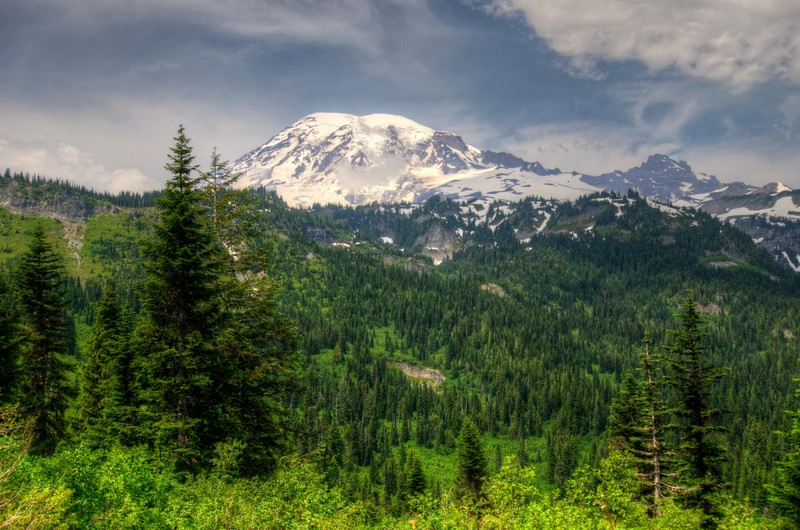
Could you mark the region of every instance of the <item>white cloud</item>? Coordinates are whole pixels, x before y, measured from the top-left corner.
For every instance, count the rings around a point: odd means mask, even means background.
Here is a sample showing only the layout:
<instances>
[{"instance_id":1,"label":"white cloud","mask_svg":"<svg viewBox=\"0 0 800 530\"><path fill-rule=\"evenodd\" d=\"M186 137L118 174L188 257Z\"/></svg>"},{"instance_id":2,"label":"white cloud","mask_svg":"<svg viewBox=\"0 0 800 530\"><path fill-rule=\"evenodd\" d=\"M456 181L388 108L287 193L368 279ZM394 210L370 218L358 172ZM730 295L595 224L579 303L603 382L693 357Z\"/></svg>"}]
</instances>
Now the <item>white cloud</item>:
<instances>
[{"instance_id":1,"label":"white cloud","mask_svg":"<svg viewBox=\"0 0 800 530\"><path fill-rule=\"evenodd\" d=\"M83 151L79 147L62 142L54 143L38 140L23 140L3 135L0 139L0 163L13 170L55 178L61 178L97 190L105 190L113 193L125 190L142 191L159 187L159 185L136 168L125 168L109 169L98 163L92 155Z\"/></svg>"},{"instance_id":2,"label":"white cloud","mask_svg":"<svg viewBox=\"0 0 800 530\"><path fill-rule=\"evenodd\" d=\"M776 79L800 83L800 4L795 0L643 0L639 1L621 0L491 0L488 10L495 15L522 16L529 26L557 52L569 58L574 71L588 75L597 75L596 61L600 60L621 61L630 60L639 61L654 71L674 69L691 76L722 83L736 92L742 92L757 84Z\"/></svg>"},{"instance_id":3,"label":"white cloud","mask_svg":"<svg viewBox=\"0 0 800 530\"><path fill-rule=\"evenodd\" d=\"M710 146L699 146L686 148L682 153L695 170L715 175L724 182L741 181L750 184L764 185L773 182L782 182L796 189L800 187L800 153L795 150L775 150L771 145L761 145L755 146L740 141Z\"/></svg>"},{"instance_id":4,"label":"white cloud","mask_svg":"<svg viewBox=\"0 0 800 530\"><path fill-rule=\"evenodd\" d=\"M624 170L641 165L651 154L659 153L681 160L686 160L695 171L714 175L724 182L741 181L753 184L766 184L770 182L780 181L794 188L800 188L800 153L795 150L782 150L767 142L758 143L739 141L724 141L714 145L698 146L685 146L678 141L645 137L633 126L610 126L606 124L583 122L573 122L529 127L521 130L516 136L506 140L507 150L529 161L538 161L548 168L558 167L563 170L595 175L616 170Z\"/></svg>"},{"instance_id":5,"label":"white cloud","mask_svg":"<svg viewBox=\"0 0 800 530\"><path fill-rule=\"evenodd\" d=\"M368 55L378 54L378 44L382 36L381 11L387 7L394 7L399 15L394 22L402 22L402 13L429 14L427 4L421 0L388 0L381 5L369 0L133 0L123 2L110 2L106 0L26 0L27 4L37 6L43 18L59 30L84 31L117 23L133 24L160 19L171 19L187 27L200 26L207 32L248 39L311 43L355 48Z\"/></svg>"},{"instance_id":6,"label":"white cloud","mask_svg":"<svg viewBox=\"0 0 800 530\"><path fill-rule=\"evenodd\" d=\"M506 141L506 150L528 161L538 161L546 167L597 175L617 169L627 169L641 164L650 154L657 153L671 155L679 149L678 143L667 141L645 141L633 127L615 127L603 124L587 122L568 122L564 123L532 126L522 129L513 137Z\"/></svg>"},{"instance_id":7,"label":"white cloud","mask_svg":"<svg viewBox=\"0 0 800 530\"><path fill-rule=\"evenodd\" d=\"M169 176L163 167L179 123L185 125L198 164L207 168L212 147L216 146L222 157L233 160L264 142L291 121L282 117L275 119L258 113L261 109L250 104L233 104L220 109L214 101L200 101L178 98L165 98L149 95L106 94L96 98L94 107L90 112L83 106L43 108L31 105L0 102L0 115L4 118L5 134L0 133L0 172L8 166L13 170L69 180L95 189L114 192L124 189L140 191L161 188Z\"/></svg>"}]
</instances>

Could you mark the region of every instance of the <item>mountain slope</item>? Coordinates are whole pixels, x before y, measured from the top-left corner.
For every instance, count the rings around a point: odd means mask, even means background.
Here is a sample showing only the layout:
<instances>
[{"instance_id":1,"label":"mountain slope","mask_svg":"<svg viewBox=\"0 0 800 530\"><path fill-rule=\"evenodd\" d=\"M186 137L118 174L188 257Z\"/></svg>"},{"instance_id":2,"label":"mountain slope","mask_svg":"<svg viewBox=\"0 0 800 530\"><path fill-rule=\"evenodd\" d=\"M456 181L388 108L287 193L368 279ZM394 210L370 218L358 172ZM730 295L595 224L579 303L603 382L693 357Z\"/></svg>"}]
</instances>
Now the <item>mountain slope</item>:
<instances>
[{"instance_id":1,"label":"mountain slope","mask_svg":"<svg viewBox=\"0 0 800 530\"><path fill-rule=\"evenodd\" d=\"M315 204L359 205L373 203L421 203L435 195L466 203L472 214L481 219L494 201L515 202L527 197L571 201L601 190L625 193L630 189L658 202L684 207L695 207L734 224L774 256L796 270L800 269L800 208L795 208L792 190L778 182L761 188L740 183L724 185L715 176L693 171L688 163L659 154L652 155L640 166L594 176L546 168L537 162L528 162L508 153L483 151L467 144L460 136L426 127L404 117L384 114L361 116L333 113L316 113L302 118L266 143L237 160L233 169L243 175L241 183L246 186L262 186L275 191L291 206L309 207Z\"/></svg>"},{"instance_id":2,"label":"mountain slope","mask_svg":"<svg viewBox=\"0 0 800 530\"><path fill-rule=\"evenodd\" d=\"M294 206L309 206L315 203L364 204L372 202L420 202L435 194L472 201L515 200L532 195L558 199L571 199L599 190L583 182L578 174L549 170L536 163L532 164L506 153L484 152L467 144L457 135L425 127L400 116L377 114L360 117L346 114L318 113L305 117L281 132L265 144L236 160L233 170L243 173L242 184L252 186L262 186L276 190L287 203Z\"/></svg>"},{"instance_id":3,"label":"mountain slope","mask_svg":"<svg viewBox=\"0 0 800 530\"><path fill-rule=\"evenodd\" d=\"M701 173L695 173L685 161L676 161L664 155L654 154L649 157L647 161L638 167L632 168L626 171L616 171L596 176L584 176L582 180L603 189L625 193L629 189L634 189L643 195L663 203L673 202L688 195L711 192L723 186L715 176Z\"/></svg>"}]
</instances>

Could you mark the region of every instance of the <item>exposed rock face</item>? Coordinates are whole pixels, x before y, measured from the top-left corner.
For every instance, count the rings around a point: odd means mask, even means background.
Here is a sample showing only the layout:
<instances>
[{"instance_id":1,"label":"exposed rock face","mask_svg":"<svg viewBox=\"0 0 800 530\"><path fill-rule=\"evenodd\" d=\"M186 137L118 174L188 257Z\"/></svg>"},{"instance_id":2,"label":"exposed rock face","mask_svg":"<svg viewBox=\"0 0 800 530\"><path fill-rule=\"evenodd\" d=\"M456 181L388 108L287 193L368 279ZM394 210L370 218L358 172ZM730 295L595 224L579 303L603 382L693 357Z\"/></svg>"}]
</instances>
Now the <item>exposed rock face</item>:
<instances>
[{"instance_id":1,"label":"exposed rock face","mask_svg":"<svg viewBox=\"0 0 800 530\"><path fill-rule=\"evenodd\" d=\"M714 176L694 172L686 162L674 160L664 155L656 154L650 156L647 161L638 167L632 168L626 171L616 171L596 176L584 176L583 180L597 187L624 193L631 189L635 189L641 194L661 202L671 202L687 195L711 192L721 187L719 180Z\"/></svg>"},{"instance_id":2,"label":"exposed rock face","mask_svg":"<svg viewBox=\"0 0 800 530\"><path fill-rule=\"evenodd\" d=\"M432 194L463 199L482 199L490 203L498 199L518 199L526 195L568 199L599 190L582 182L577 174L561 174L559 170L549 170L537 163L529 163L508 153L484 152L467 144L459 135L429 128L401 116L379 114L360 116L332 113L316 113L303 118L281 132L266 143L241 157L234 165L233 172L242 173L241 185L265 187L276 190L289 205L307 207L317 203L359 204L405 202L422 202Z\"/></svg>"},{"instance_id":3,"label":"exposed rock face","mask_svg":"<svg viewBox=\"0 0 800 530\"><path fill-rule=\"evenodd\" d=\"M421 254L430 257L435 263L439 263L445 259L451 256L459 240L458 234L453 230L446 228L441 223L436 223L431 225L429 229L415 240L414 245L421 247Z\"/></svg>"},{"instance_id":4,"label":"exposed rock face","mask_svg":"<svg viewBox=\"0 0 800 530\"><path fill-rule=\"evenodd\" d=\"M443 382L446 378L443 373L437 370L429 368L416 366L404 362L394 363L393 364L401 369L405 375L418 379L429 381L435 386L436 386Z\"/></svg>"},{"instance_id":5,"label":"exposed rock face","mask_svg":"<svg viewBox=\"0 0 800 530\"><path fill-rule=\"evenodd\" d=\"M332 235L325 230L317 227L312 226L308 226L304 228L306 233L310 240L318 244L323 245L329 245L333 243L334 239Z\"/></svg>"},{"instance_id":6,"label":"exposed rock face","mask_svg":"<svg viewBox=\"0 0 800 530\"><path fill-rule=\"evenodd\" d=\"M489 283L483 284L480 288L485 291L498 296L502 298L506 296L504 289L500 286L494 283Z\"/></svg>"},{"instance_id":7,"label":"exposed rock face","mask_svg":"<svg viewBox=\"0 0 800 530\"><path fill-rule=\"evenodd\" d=\"M109 205L99 204L75 194L67 192L57 193L51 196L43 198L28 197L26 192L17 182L11 181L0 189L0 206L19 214L53 218L72 223L86 223L90 217L99 213L111 212L116 213L119 209Z\"/></svg>"}]
</instances>

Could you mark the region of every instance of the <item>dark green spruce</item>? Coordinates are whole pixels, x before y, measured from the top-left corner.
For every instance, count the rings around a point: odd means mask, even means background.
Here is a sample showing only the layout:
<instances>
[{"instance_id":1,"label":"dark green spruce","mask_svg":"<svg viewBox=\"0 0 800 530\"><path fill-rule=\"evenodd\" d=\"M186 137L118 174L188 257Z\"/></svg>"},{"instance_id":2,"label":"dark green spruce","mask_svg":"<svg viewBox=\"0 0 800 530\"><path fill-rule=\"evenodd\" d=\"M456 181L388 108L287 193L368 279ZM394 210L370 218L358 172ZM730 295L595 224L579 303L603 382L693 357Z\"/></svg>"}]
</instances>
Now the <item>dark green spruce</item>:
<instances>
[{"instance_id":1,"label":"dark green spruce","mask_svg":"<svg viewBox=\"0 0 800 530\"><path fill-rule=\"evenodd\" d=\"M457 486L461 493L475 499L480 498L484 481L487 475L487 467L486 458L478 429L471 419L465 417L456 447L456 452L458 460L457 481Z\"/></svg>"},{"instance_id":2,"label":"dark green spruce","mask_svg":"<svg viewBox=\"0 0 800 530\"><path fill-rule=\"evenodd\" d=\"M777 463L777 474L775 482L768 487L770 501L791 519L796 527L800 527L800 409L788 413L792 420L791 429L787 432L781 432L780 434L787 446L787 453L783 460ZM800 398L800 388L796 390L796 395Z\"/></svg>"},{"instance_id":3,"label":"dark green spruce","mask_svg":"<svg viewBox=\"0 0 800 530\"><path fill-rule=\"evenodd\" d=\"M81 370L81 386L77 406L84 440L92 447L107 447L117 441L129 444L132 433L132 397L131 350L127 315L117 302L117 291L111 286L107 286L96 310L95 322L93 326L85 360Z\"/></svg>"},{"instance_id":4,"label":"dark green spruce","mask_svg":"<svg viewBox=\"0 0 800 530\"><path fill-rule=\"evenodd\" d=\"M40 223L33 230L30 246L23 256L16 273L18 301L25 339L22 348L22 368L19 400L25 413L33 418L31 449L43 454L51 454L65 433L65 413L71 393L67 375L72 359L68 358L69 345L68 334L68 322L63 291L64 273L62 259L55 251Z\"/></svg>"},{"instance_id":5,"label":"dark green spruce","mask_svg":"<svg viewBox=\"0 0 800 530\"><path fill-rule=\"evenodd\" d=\"M725 429L716 422L724 412L710 403L713 386L725 375L725 370L710 365L704 342L706 334L702 328L702 320L691 292L684 300L678 315L679 327L671 332L673 338L666 361L672 372L666 380L678 393L677 404L669 411L677 419L671 426L679 437L680 442L677 448L679 461L678 468L684 489L682 497L686 505L700 509L704 513L703 528L716 528L718 520L721 516L719 494L722 487L721 467L726 458L722 435Z\"/></svg>"},{"instance_id":6,"label":"dark green spruce","mask_svg":"<svg viewBox=\"0 0 800 530\"><path fill-rule=\"evenodd\" d=\"M172 175L157 203L160 219L154 228L154 237L144 248L146 281L141 293L142 308L136 342L138 357L136 361L141 433L146 441L172 457L180 467L188 469L208 461L214 445L223 438L220 403L220 380L225 378L222 355L213 347L222 318L219 279L222 272L221 250L206 230L198 194L193 186L194 156L184 129L180 127L165 168Z\"/></svg>"},{"instance_id":7,"label":"dark green spruce","mask_svg":"<svg viewBox=\"0 0 800 530\"><path fill-rule=\"evenodd\" d=\"M20 373L19 359L21 336L21 332L18 317L13 299L13 294L10 290L6 278L0 275L0 403L7 403L14 399Z\"/></svg>"}]
</instances>

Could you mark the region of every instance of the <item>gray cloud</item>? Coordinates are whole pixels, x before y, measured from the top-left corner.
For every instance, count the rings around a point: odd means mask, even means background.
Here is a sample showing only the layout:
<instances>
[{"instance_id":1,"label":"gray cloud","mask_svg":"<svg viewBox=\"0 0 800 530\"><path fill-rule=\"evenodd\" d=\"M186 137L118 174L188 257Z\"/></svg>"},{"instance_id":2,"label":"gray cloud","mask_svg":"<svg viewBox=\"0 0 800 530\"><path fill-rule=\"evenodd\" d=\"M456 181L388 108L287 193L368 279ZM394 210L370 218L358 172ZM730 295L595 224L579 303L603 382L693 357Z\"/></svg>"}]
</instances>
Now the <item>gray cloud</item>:
<instances>
[{"instance_id":1,"label":"gray cloud","mask_svg":"<svg viewBox=\"0 0 800 530\"><path fill-rule=\"evenodd\" d=\"M61 142L53 143L42 141L27 141L0 134L0 160L15 171L21 171L53 177L69 176L71 181L94 189L115 192L126 190L134 190L139 191L160 188L160 183L145 175L138 168L119 168L110 170L97 162L92 155L71 144Z\"/></svg>"},{"instance_id":2,"label":"gray cloud","mask_svg":"<svg viewBox=\"0 0 800 530\"><path fill-rule=\"evenodd\" d=\"M773 153L795 151L800 137L800 100L792 84L796 71L792 36L786 33L793 15L776 0L760 11L747 5L721 14L716 1L701 0L666 6L612 0L601 7L585 0L534 3L521 0L381 0L128 0L8 0L0 3L0 108L6 142L0 152L0 166L70 179L94 187L117 186L126 170L130 187L158 187L167 178L162 166L177 124L184 123L201 164L215 144L225 158L236 158L304 115L316 111L402 114L431 127L451 130L476 147L510 151L548 165L594 173L638 164L654 151L688 157L690 145L698 156L742 156L734 149L710 150L717 141L746 153L774 141ZM724 47L719 32L740 32L749 48ZM737 16L749 17L752 27L745 31ZM471 6L488 4L495 17ZM774 20L767 15L782 10L784 16ZM720 90L718 79L733 90ZM532 38L530 26L544 39ZM628 60L637 60L658 74Z\"/></svg>"},{"instance_id":3,"label":"gray cloud","mask_svg":"<svg viewBox=\"0 0 800 530\"><path fill-rule=\"evenodd\" d=\"M688 75L721 83L736 92L742 92L757 84L778 79L800 85L800 4L794 0L774 0L767 2L743 0L681 0L677 1L575 0L549 2L537 0L491 0L488 8L493 14L520 16L557 52L570 58L573 70L590 76L598 74L597 61L639 61L651 69L658 71L674 69Z\"/></svg>"}]
</instances>

